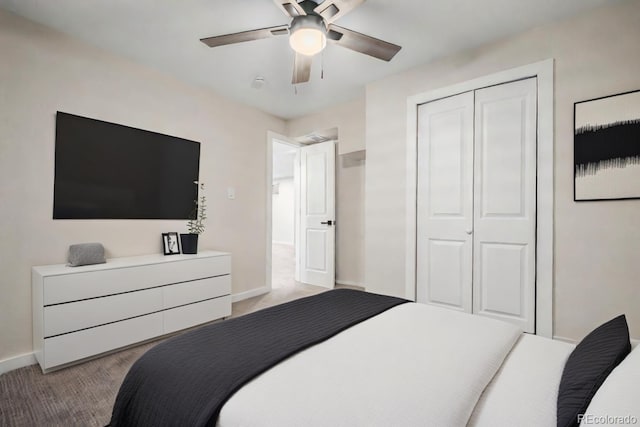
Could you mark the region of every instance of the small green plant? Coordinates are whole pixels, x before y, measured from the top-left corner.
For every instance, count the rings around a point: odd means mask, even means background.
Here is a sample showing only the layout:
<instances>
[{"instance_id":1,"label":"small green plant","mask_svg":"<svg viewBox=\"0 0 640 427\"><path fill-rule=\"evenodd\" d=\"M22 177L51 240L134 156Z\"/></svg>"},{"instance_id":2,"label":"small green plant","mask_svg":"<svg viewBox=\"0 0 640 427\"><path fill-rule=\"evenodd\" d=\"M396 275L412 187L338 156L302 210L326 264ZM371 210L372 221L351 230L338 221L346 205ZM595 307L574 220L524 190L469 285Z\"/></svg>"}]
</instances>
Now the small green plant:
<instances>
[{"instance_id":1,"label":"small green plant","mask_svg":"<svg viewBox=\"0 0 640 427\"><path fill-rule=\"evenodd\" d=\"M197 181L193 181L198 187L198 194L194 203L195 205L189 217L187 225L188 230L190 234L200 234L204 233L205 229L204 221L207 219L206 212L206 199L205 195L200 195L200 191L204 191L204 184Z\"/></svg>"}]
</instances>

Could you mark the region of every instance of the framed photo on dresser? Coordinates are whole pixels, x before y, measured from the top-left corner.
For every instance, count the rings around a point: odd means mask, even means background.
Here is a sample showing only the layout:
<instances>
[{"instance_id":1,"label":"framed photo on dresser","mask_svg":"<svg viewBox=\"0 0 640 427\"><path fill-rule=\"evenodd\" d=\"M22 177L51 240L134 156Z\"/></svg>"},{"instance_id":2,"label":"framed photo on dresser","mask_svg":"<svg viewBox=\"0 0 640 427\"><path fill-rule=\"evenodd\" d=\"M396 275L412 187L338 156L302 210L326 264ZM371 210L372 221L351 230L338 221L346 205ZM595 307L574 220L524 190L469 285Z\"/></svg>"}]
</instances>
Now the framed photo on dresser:
<instances>
[{"instance_id":1,"label":"framed photo on dresser","mask_svg":"<svg viewBox=\"0 0 640 427\"><path fill-rule=\"evenodd\" d=\"M179 238L177 232L168 232L166 233L162 233L162 239L164 255L172 255L181 253L179 243Z\"/></svg>"}]
</instances>

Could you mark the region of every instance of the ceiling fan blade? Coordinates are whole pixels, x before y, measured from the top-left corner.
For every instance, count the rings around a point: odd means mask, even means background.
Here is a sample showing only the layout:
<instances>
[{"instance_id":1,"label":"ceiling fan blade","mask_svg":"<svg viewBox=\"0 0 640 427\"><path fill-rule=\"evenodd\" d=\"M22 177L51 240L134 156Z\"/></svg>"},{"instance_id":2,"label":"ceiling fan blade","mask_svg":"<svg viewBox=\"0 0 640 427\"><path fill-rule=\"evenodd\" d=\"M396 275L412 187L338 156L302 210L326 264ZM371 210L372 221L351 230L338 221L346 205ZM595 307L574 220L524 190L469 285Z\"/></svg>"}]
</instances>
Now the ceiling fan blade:
<instances>
[{"instance_id":1,"label":"ceiling fan blade","mask_svg":"<svg viewBox=\"0 0 640 427\"><path fill-rule=\"evenodd\" d=\"M327 37L328 41L346 48L377 58L385 61L389 61L401 50L401 46L397 45L341 27L331 24L328 28L328 33Z\"/></svg>"},{"instance_id":2,"label":"ceiling fan blade","mask_svg":"<svg viewBox=\"0 0 640 427\"><path fill-rule=\"evenodd\" d=\"M279 26L230 34L210 37L201 39L201 41L210 47L214 47L261 39L273 37L275 36L288 34L288 28L287 24L282 26Z\"/></svg>"},{"instance_id":3,"label":"ceiling fan blade","mask_svg":"<svg viewBox=\"0 0 640 427\"><path fill-rule=\"evenodd\" d=\"M345 15L366 1L367 0L325 0L314 9L314 12L322 16L327 24L328 24L336 20Z\"/></svg>"},{"instance_id":4,"label":"ceiling fan blade","mask_svg":"<svg viewBox=\"0 0 640 427\"><path fill-rule=\"evenodd\" d=\"M312 61L312 57L296 53L294 61L294 70L292 80L292 84L304 83L309 81L310 77Z\"/></svg>"},{"instance_id":5,"label":"ceiling fan blade","mask_svg":"<svg viewBox=\"0 0 640 427\"><path fill-rule=\"evenodd\" d=\"M306 13L302 7L298 3L296 0L274 0L277 6L288 16L293 18L297 16L306 15Z\"/></svg>"}]
</instances>

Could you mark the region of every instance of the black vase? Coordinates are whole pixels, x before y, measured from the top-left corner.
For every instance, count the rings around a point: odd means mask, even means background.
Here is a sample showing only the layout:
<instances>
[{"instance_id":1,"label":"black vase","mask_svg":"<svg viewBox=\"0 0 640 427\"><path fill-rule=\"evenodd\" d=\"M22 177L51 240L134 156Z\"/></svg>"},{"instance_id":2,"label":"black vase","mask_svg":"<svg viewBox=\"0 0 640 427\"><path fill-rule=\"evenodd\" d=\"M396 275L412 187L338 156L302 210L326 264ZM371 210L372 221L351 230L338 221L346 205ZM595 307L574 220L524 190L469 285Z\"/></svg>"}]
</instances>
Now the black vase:
<instances>
[{"instance_id":1,"label":"black vase","mask_svg":"<svg viewBox=\"0 0 640 427\"><path fill-rule=\"evenodd\" d=\"M198 238L198 234L180 234L181 242L182 254L197 254Z\"/></svg>"}]
</instances>

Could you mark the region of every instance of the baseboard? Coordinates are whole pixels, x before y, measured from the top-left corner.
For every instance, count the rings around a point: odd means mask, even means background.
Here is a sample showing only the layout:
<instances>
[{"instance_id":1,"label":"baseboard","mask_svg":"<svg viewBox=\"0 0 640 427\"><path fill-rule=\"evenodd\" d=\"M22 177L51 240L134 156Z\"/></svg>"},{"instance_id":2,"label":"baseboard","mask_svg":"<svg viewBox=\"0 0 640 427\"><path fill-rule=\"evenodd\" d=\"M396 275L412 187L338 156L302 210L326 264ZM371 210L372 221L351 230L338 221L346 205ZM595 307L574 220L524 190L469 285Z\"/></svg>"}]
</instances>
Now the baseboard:
<instances>
[{"instance_id":1,"label":"baseboard","mask_svg":"<svg viewBox=\"0 0 640 427\"><path fill-rule=\"evenodd\" d=\"M33 353L27 353L22 355L21 355L0 361L0 375L1 375L7 372L37 363L37 362Z\"/></svg>"},{"instance_id":2,"label":"baseboard","mask_svg":"<svg viewBox=\"0 0 640 427\"><path fill-rule=\"evenodd\" d=\"M559 336L553 336L553 339L556 340L572 344L578 344L576 340L563 337ZM630 342L633 348L634 348L640 344L640 340L638 339L630 338Z\"/></svg>"},{"instance_id":3,"label":"baseboard","mask_svg":"<svg viewBox=\"0 0 640 427\"><path fill-rule=\"evenodd\" d=\"M336 278L335 283L340 285L351 286L360 287L364 289L364 284L352 281L342 280L337 280Z\"/></svg>"},{"instance_id":4,"label":"baseboard","mask_svg":"<svg viewBox=\"0 0 640 427\"><path fill-rule=\"evenodd\" d=\"M554 335L552 339L555 340L571 344L577 344L576 340L560 336Z\"/></svg>"},{"instance_id":5,"label":"baseboard","mask_svg":"<svg viewBox=\"0 0 640 427\"><path fill-rule=\"evenodd\" d=\"M247 299L265 294L269 292L271 288L266 286L258 288L232 295L232 303L238 302Z\"/></svg>"}]
</instances>

